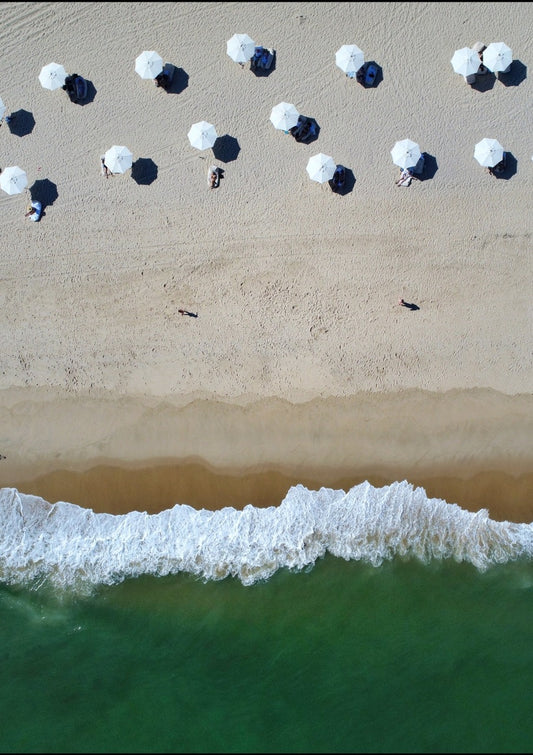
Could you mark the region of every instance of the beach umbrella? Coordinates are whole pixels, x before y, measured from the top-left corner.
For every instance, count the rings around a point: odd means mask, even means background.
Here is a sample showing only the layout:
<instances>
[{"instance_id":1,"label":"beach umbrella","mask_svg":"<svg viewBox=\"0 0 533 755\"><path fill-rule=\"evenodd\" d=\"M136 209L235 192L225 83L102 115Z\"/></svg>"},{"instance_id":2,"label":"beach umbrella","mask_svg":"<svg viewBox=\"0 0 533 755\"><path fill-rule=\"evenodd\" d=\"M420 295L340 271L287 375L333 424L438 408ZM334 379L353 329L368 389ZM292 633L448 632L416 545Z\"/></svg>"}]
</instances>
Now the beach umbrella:
<instances>
[{"instance_id":1,"label":"beach umbrella","mask_svg":"<svg viewBox=\"0 0 533 755\"><path fill-rule=\"evenodd\" d=\"M270 120L276 129L287 131L291 128L297 125L300 113L296 109L294 105L286 102L281 102L273 107L271 113Z\"/></svg>"},{"instance_id":2,"label":"beach umbrella","mask_svg":"<svg viewBox=\"0 0 533 755\"><path fill-rule=\"evenodd\" d=\"M8 194L12 195L15 194L22 193L26 187L28 182L26 173L17 166L12 166L4 169L0 175L0 188Z\"/></svg>"},{"instance_id":3,"label":"beach umbrella","mask_svg":"<svg viewBox=\"0 0 533 755\"><path fill-rule=\"evenodd\" d=\"M64 85L67 74L63 66L53 62L42 68L39 77L40 82L43 87L52 90L56 90Z\"/></svg>"},{"instance_id":4,"label":"beach umbrella","mask_svg":"<svg viewBox=\"0 0 533 755\"><path fill-rule=\"evenodd\" d=\"M475 159L484 167L495 167L503 158L503 147L498 141L494 139L485 138L475 145L474 154Z\"/></svg>"},{"instance_id":5,"label":"beach umbrella","mask_svg":"<svg viewBox=\"0 0 533 755\"><path fill-rule=\"evenodd\" d=\"M418 162L421 156L421 152L418 144L409 139L404 139L396 143L391 151L391 155L394 163L403 169L413 168Z\"/></svg>"},{"instance_id":6,"label":"beach umbrella","mask_svg":"<svg viewBox=\"0 0 533 755\"><path fill-rule=\"evenodd\" d=\"M1 121L5 113L6 109L6 107L1 98L0 99L0 121Z\"/></svg>"},{"instance_id":7,"label":"beach umbrella","mask_svg":"<svg viewBox=\"0 0 533 755\"><path fill-rule=\"evenodd\" d=\"M154 51L144 51L136 58L135 65L135 71L144 79L154 79L163 69L163 60L159 54Z\"/></svg>"},{"instance_id":8,"label":"beach umbrella","mask_svg":"<svg viewBox=\"0 0 533 755\"><path fill-rule=\"evenodd\" d=\"M364 53L359 47L354 44L341 46L336 53L336 63L339 68L348 75L352 75L356 73L364 63Z\"/></svg>"},{"instance_id":9,"label":"beach umbrella","mask_svg":"<svg viewBox=\"0 0 533 755\"><path fill-rule=\"evenodd\" d=\"M483 52L483 63L491 72L504 72L508 69L512 62L512 49L502 42L494 42L489 44Z\"/></svg>"},{"instance_id":10,"label":"beach umbrella","mask_svg":"<svg viewBox=\"0 0 533 755\"><path fill-rule=\"evenodd\" d=\"M311 179L320 183L323 183L330 180L333 176L336 168L336 164L332 157L329 156L322 153L318 153L310 158L307 165L307 171Z\"/></svg>"},{"instance_id":11,"label":"beach umbrella","mask_svg":"<svg viewBox=\"0 0 533 755\"><path fill-rule=\"evenodd\" d=\"M217 134L214 126L206 121L201 121L192 125L188 133L188 137L191 145L197 149L202 150L213 147L214 144L217 138Z\"/></svg>"},{"instance_id":12,"label":"beach umbrella","mask_svg":"<svg viewBox=\"0 0 533 755\"><path fill-rule=\"evenodd\" d=\"M119 146L115 145L106 151L104 158L105 164L111 173L125 173L132 165L133 154L124 146Z\"/></svg>"},{"instance_id":13,"label":"beach umbrella","mask_svg":"<svg viewBox=\"0 0 533 755\"><path fill-rule=\"evenodd\" d=\"M472 48L465 47L460 49L456 50L451 60L451 63L455 72L466 77L476 73L481 65L481 60L477 51Z\"/></svg>"},{"instance_id":14,"label":"beach umbrella","mask_svg":"<svg viewBox=\"0 0 533 755\"><path fill-rule=\"evenodd\" d=\"M246 34L235 34L227 42L227 54L236 62L243 64L251 59L255 51L255 42Z\"/></svg>"}]
</instances>

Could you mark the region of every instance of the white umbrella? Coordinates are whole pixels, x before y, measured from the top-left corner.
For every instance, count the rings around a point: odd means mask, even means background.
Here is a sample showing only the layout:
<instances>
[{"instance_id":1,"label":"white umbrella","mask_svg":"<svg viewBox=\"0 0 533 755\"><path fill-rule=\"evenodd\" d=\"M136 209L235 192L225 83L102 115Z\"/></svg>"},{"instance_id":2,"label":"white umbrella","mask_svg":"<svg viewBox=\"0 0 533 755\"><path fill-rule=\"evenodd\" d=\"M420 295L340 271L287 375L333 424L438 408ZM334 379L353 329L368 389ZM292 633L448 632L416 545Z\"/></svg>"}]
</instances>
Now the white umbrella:
<instances>
[{"instance_id":1,"label":"white umbrella","mask_svg":"<svg viewBox=\"0 0 533 755\"><path fill-rule=\"evenodd\" d=\"M144 51L136 58L135 65L135 71L144 79L154 79L163 69L163 60L157 52L153 51Z\"/></svg>"},{"instance_id":2,"label":"white umbrella","mask_svg":"<svg viewBox=\"0 0 533 755\"><path fill-rule=\"evenodd\" d=\"M271 113L270 120L276 129L287 131L291 128L297 125L300 113L296 109L294 105L286 102L281 102L273 107Z\"/></svg>"},{"instance_id":3,"label":"white umbrella","mask_svg":"<svg viewBox=\"0 0 533 755\"><path fill-rule=\"evenodd\" d=\"M403 169L414 167L418 162L421 156L421 152L418 144L409 139L404 139L396 143L391 151L391 155L394 163Z\"/></svg>"},{"instance_id":4,"label":"white umbrella","mask_svg":"<svg viewBox=\"0 0 533 755\"><path fill-rule=\"evenodd\" d=\"M63 66L53 62L42 68L39 77L40 82L43 87L52 90L56 90L64 85L67 74Z\"/></svg>"},{"instance_id":5,"label":"white umbrella","mask_svg":"<svg viewBox=\"0 0 533 755\"><path fill-rule=\"evenodd\" d=\"M1 98L0 99L0 122L3 117L5 113L6 109L6 107Z\"/></svg>"},{"instance_id":6,"label":"white umbrella","mask_svg":"<svg viewBox=\"0 0 533 755\"><path fill-rule=\"evenodd\" d=\"M495 167L503 158L503 147L498 141L494 139L485 138L475 145L474 154L475 159L484 167Z\"/></svg>"},{"instance_id":7,"label":"white umbrella","mask_svg":"<svg viewBox=\"0 0 533 755\"><path fill-rule=\"evenodd\" d=\"M508 69L512 62L512 49L502 42L494 42L489 44L483 52L483 63L487 68L493 72L504 72Z\"/></svg>"},{"instance_id":8,"label":"white umbrella","mask_svg":"<svg viewBox=\"0 0 533 755\"><path fill-rule=\"evenodd\" d=\"M115 145L106 151L104 158L105 164L111 173L125 173L132 165L133 154L124 146L119 146Z\"/></svg>"},{"instance_id":9,"label":"white umbrella","mask_svg":"<svg viewBox=\"0 0 533 755\"><path fill-rule=\"evenodd\" d=\"M192 125L188 133L188 137L191 145L197 149L202 150L213 147L214 144L217 138L217 134L214 126L206 121L201 121Z\"/></svg>"},{"instance_id":10,"label":"white umbrella","mask_svg":"<svg viewBox=\"0 0 533 755\"><path fill-rule=\"evenodd\" d=\"M243 64L251 59L255 51L255 42L246 34L235 34L231 39L227 41L227 54L236 62Z\"/></svg>"},{"instance_id":11,"label":"white umbrella","mask_svg":"<svg viewBox=\"0 0 533 755\"><path fill-rule=\"evenodd\" d=\"M15 194L22 193L26 187L28 182L26 173L17 166L12 166L4 169L0 175L0 188L8 194L12 195Z\"/></svg>"},{"instance_id":12,"label":"white umbrella","mask_svg":"<svg viewBox=\"0 0 533 755\"><path fill-rule=\"evenodd\" d=\"M354 44L350 45L342 45L336 53L336 64L345 74L355 74L361 67L364 63L364 53L359 47Z\"/></svg>"},{"instance_id":13,"label":"white umbrella","mask_svg":"<svg viewBox=\"0 0 533 755\"><path fill-rule=\"evenodd\" d=\"M456 50L450 62L452 65L455 72L464 76L465 77L477 73L478 69L481 64L481 60L477 51L472 48L465 47L460 49Z\"/></svg>"},{"instance_id":14,"label":"white umbrella","mask_svg":"<svg viewBox=\"0 0 533 755\"><path fill-rule=\"evenodd\" d=\"M332 178L336 168L336 164L332 157L329 156L322 153L318 153L310 158L307 165L307 171L311 179L320 183L324 183Z\"/></svg>"}]
</instances>

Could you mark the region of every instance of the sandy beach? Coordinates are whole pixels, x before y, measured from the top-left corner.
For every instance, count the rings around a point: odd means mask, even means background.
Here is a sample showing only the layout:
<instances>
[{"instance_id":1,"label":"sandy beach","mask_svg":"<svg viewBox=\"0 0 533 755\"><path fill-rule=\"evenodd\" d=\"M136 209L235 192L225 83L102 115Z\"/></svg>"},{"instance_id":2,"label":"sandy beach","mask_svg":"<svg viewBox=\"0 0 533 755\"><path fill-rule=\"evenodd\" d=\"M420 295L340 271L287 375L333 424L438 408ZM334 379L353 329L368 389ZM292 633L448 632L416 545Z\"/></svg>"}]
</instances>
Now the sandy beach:
<instances>
[{"instance_id":1,"label":"sandy beach","mask_svg":"<svg viewBox=\"0 0 533 755\"><path fill-rule=\"evenodd\" d=\"M3 240L0 256L1 348L0 411L0 486L116 513L139 508L153 512L180 502L203 507L277 503L292 482L342 487L368 479L376 485L406 478L436 497L516 521L533 521L532 264L533 117L530 79L532 8L522 3L330 3L7 3L2 4L0 96L15 120L1 125L2 167L16 164L27 172L29 192L13 196L0 192ZM504 41L514 52L510 74L483 76L470 87L449 63L455 50L478 42ZM277 52L270 74L258 76L226 55L226 41L238 31ZM85 105L72 104L65 92L44 90L37 75L51 60L88 79L91 93ZM269 123L271 108L284 100L319 123L318 139L301 144ZM368 90L344 75L334 62L337 48L354 43L380 68L378 85ZM426 155L428 174L404 188L395 185L399 171L389 153L397 140L412 138ZM307 159L321 151L349 169L353 184L343 196L308 178ZM135 57L151 49L176 66L174 91L166 93L134 72ZM473 157L475 143L486 137L499 139L509 158L504 178L491 177ZM100 156L114 144L127 146L135 155L132 171L106 179L100 171ZM194 150L186 136L192 124L203 119L215 125L219 138L212 150ZM29 197L41 196L45 210L38 224L24 218ZM225 170L218 189L208 189L206 170L213 163ZM400 297L419 306L415 312L397 305Z\"/></svg>"}]
</instances>

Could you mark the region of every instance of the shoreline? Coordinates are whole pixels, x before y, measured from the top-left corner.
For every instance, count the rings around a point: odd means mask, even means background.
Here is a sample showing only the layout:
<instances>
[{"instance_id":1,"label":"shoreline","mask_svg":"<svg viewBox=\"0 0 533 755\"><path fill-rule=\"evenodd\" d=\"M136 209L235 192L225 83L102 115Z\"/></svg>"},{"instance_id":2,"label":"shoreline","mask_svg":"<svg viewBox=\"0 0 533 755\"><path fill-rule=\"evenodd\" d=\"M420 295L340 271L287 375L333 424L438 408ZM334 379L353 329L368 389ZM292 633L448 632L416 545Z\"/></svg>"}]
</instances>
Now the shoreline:
<instances>
[{"instance_id":1,"label":"shoreline","mask_svg":"<svg viewBox=\"0 0 533 755\"><path fill-rule=\"evenodd\" d=\"M413 390L392 394L362 393L351 397L319 399L296 404L277 398L226 402L214 399L180 396L69 396L52 390L18 389L2 393L0 424L3 429L0 468L0 485L43 497L52 503L59 499L111 514L143 509L152 514L179 503L205 508L279 505L291 485L301 483L311 488L323 487L348 488L367 480L377 487L403 480L426 489L428 497L440 498L474 511L487 507L492 518L516 521L533 521L533 462L530 440L533 430L533 398L527 394L507 395L488 388L436 393Z\"/></svg>"},{"instance_id":2,"label":"shoreline","mask_svg":"<svg viewBox=\"0 0 533 755\"><path fill-rule=\"evenodd\" d=\"M492 520L522 523L533 523L533 503L531 496L533 472L515 476L499 471L487 470L466 478L441 474L431 475L430 471L407 472L355 473L349 476L339 476L337 470L280 469L230 470L216 470L203 463L153 462L149 465L99 464L83 472L57 469L33 479L21 480L11 486L26 494L36 495L51 503L64 501L101 513L120 515L135 511L157 514L178 504L198 509L214 510L229 507L241 510L249 504L259 508L279 506L292 486L300 484L311 490L326 488L347 490L366 481L377 488L387 486L397 481L406 480L416 488L422 486L429 498L439 498L472 512L487 509Z\"/></svg>"}]
</instances>

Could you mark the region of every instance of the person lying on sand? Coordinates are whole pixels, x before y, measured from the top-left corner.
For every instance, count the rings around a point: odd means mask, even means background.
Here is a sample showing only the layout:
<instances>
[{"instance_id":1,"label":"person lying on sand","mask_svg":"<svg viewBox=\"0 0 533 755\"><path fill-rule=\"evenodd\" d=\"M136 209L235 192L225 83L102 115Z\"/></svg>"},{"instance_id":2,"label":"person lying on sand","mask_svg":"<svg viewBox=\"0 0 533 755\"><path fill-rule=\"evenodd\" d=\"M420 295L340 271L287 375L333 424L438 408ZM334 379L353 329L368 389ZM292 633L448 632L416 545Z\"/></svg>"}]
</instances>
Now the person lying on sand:
<instances>
[{"instance_id":1,"label":"person lying on sand","mask_svg":"<svg viewBox=\"0 0 533 755\"><path fill-rule=\"evenodd\" d=\"M209 169L208 174L208 182L209 188L217 188L219 184L219 170L216 166L212 165Z\"/></svg>"},{"instance_id":2,"label":"person lying on sand","mask_svg":"<svg viewBox=\"0 0 533 755\"><path fill-rule=\"evenodd\" d=\"M397 186L409 186L412 180L412 175L408 169L401 170L399 179L395 182Z\"/></svg>"},{"instance_id":3,"label":"person lying on sand","mask_svg":"<svg viewBox=\"0 0 533 755\"><path fill-rule=\"evenodd\" d=\"M111 175L112 176L113 174L109 169L105 163L105 158L101 157L102 170L102 174L107 178Z\"/></svg>"}]
</instances>

